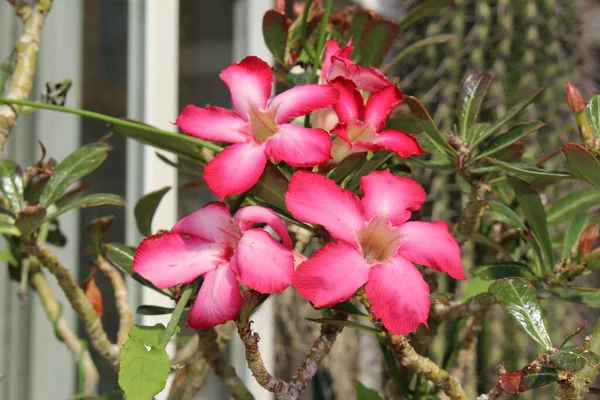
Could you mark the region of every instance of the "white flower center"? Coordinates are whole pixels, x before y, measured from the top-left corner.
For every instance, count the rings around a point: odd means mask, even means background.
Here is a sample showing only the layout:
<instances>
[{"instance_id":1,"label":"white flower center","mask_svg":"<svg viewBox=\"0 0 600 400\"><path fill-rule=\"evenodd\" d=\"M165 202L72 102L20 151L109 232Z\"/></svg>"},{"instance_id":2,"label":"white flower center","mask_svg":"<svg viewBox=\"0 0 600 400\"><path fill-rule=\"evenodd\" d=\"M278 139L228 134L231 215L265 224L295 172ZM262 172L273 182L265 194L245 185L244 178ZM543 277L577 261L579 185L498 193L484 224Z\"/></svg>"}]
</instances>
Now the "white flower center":
<instances>
[{"instance_id":1,"label":"white flower center","mask_svg":"<svg viewBox=\"0 0 600 400\"><path fill-rule=\"evenodd\" d=\"M277 125L275 121L275 117L274 112L265 111L253 108L250 108L250 121L252 134L258 142L262 142L266 141L269 137L273 136L277 131Z\"/></svg>"},{"instance_id":2,"label":"white flower center","mask_svg":"<svg viewBox=\"0 0 600 400\"><path fill-rule=\"evenodd\" d=\"M358 236L359 241L363 255L367 261L386 261L390 259L395 255L401 240L401 236L385 218L381 217L376 217L370 221L366 226L361 229Z\"/></svg>"}]
</instances>

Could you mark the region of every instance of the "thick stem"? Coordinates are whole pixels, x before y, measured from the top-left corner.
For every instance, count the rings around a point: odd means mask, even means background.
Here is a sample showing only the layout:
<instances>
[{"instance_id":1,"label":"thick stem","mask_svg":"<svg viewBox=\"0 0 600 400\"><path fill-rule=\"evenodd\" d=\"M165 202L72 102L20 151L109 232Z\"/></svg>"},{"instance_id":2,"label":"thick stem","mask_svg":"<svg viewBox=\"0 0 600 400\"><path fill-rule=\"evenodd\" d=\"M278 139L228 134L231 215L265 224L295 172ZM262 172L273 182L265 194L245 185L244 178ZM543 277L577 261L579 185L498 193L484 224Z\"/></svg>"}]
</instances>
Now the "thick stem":
<instances>
[{"instance_id":1,"label":"thick stem","mask_svg":"<svg viewBox=\"0 0 600 400\"><path fill-rule=\"evenodd\" d=\"M470 298L463 303L451 303L447 305L435 304L431 311L431 318L441 321L442 320L454 319L468 316L489 308L494 302L493 298L489 293L485 292Z\"/></svg>"},{"instance_id":2,"label":"thick stem","mask_svg":"<svg viewBox=\"0 0 600 400\"><path fill-rule=\"evenodd\" d=\"M462 212L456 228L457 239L460 244L466 242L471 235L476 229L480 219L483 214L486 203L485 198L486 193L490 191L490 187L481 181L472 178L468 178L471 186L471 193L468 201Z\"/></svg>"},{"instance_id":3,"label":"thick stem","mask_svg":"<svg viewBox=\"0 0 600 400\"><path fill-rule=\"evenodd\" d=\"M109 279L114 291L116 306L119 316L119 329L117 335L117 344L120 348L124 342L128 340L128 334L133 322L133 316L129 309L128 294L126 284L121 273L104 259L101 256L98 261L98 269Z\"/></svg>"},{"instance_id":4,"label":"thick stem","mask_svg":"<svg viewBox=\"0 0 600 400\"><path fill-rule=\"evenodd\" d=\"M488 309L484 309L475 313L467 325L464 330L463 342L457 356L455 365L449 373L461 384L464 384L465 378L471 369L475 366L476 349L478 336L482 329L482 325Z\"/></svg>"},{"instance_id":5,"label":"thick stem","mask_svg":"<svg viewBox=\"0 0 600 400\"><path fill-rule=\"evenodd\" d=\"M17 13L24 23L24 30L22 35L15 47L16 53L16 65L7 88L5 97L17 100L24 100L28 98L32 90L37 57L39 52L40 33L46 17L52 6L52 0L40 0L32 7L25 5L15 5ZM4 148L7 139L15 123L21 107L17 106L0 105L0 155Z\"/></svg>"}]
</instances>

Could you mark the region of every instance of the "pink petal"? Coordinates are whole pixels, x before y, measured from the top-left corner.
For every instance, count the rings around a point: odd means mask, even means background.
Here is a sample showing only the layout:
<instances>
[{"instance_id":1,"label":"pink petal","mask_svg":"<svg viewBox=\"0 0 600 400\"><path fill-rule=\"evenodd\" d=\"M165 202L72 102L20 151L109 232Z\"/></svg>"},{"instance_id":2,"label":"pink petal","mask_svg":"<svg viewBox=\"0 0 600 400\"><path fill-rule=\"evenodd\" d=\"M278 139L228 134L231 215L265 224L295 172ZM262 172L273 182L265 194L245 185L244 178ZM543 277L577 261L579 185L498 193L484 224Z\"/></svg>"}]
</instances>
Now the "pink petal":
<instances>
[{"instance_id":1,"label":"pink petal","mask_svg":"<svg viewBox=\"0 0 600 400\"><path fill-rule=\"evenodd\" d=\"M415 266L400 256L386 263L379 264L371 269L365 289L365 293L371 301L371 306L374 313L391 333L398 334L407 334L413 332L422 323L426 323L430 307L429 286L423 279L421 274Z\"/></svg>"},{"instance_id":2,"label":"pink petal","mask_svg":"<svg viewBox=\"0 0 600 400\"><path fill-rule=\"evenodd\" d=\"M249 141L251 137L248 131L248 123L236 112L223 108L210 106L205 108L200 108L193 105L187 105L180 114L175 123L184 133L204 140L220 142L235 143L241 143Z\"/></svg>"},{"instance_id":3,"label":"pink petal","mask_svg":"<svg viewBox=\"0 0 600 400\"><path fill-rule=\"evenodd\" d=\"M293 285L302 296L318 307L331 306L349 299L367 280L369 273L369 268L359 251L352 246L342 242L334 242L326 245L313 254L307 261L299 265L293 275Z\"/></svg>"},{"instance_id":4,"label":"pink petal","mask_svg":"<svg viewBox=\"0 0 600 400\"><path fill-rule=\"evenodd\" d=\"M267 160L264 147L251 142L252 143L235 144L226 148L210 161L204 169L204 178L210 190L221 198L230 195L242 193L250 188L258 181L265 167Z\"/></svg>"},{"instance_id":5,"label":"pink petal","mask_svg":"<svg viewBox=\"0 0 600 400\"><path fill-rule=\"evenodd\" d=\"M294 269L295 271L298 267L300 265L304 262L308 260L308 258L302 254L295 251L293 251L294 263Z\"/></svg>"},{"instance_id":6,"label":"pink petal","mask_svg":"<svg viewBox=\"0 0 600 400\"><path fill-rule=\"evenodd\" d=\"M274 293L282 291L292 283L292 274L294 266L294 260L291 249L284 246L272 238L270 234L260 229L250 229L244 233L236 249L234 260L231 264L232 269L237 275L240 282L262 293Z\"/></svg>"},{"instance_id":7,"label":"pink petal","mask_svg":"<svg viewBox=\"0 0 600 400\"><path fill-rule=\"evenodd\" d=\"M339 91L339 98L337 102L332 105L337 115L340 122L347 124L358 121L363 119L365 108L363 99L353 82L343 78L336 78L331 85Z\"/></svg>"},{"instance_id":8,"label":"pink petal","mask_svg":"<svg viewBox=\"0 0 600 400\"><path fill-rule=\"evenodd\" d=\"M420 155L424 153L417 140L412 136L404 132L392 129L380 131L377 135L377 137L374 143L386 150L392 151L402 158L407 158L414 155Z\"/></svg>"},{"instance_id":9,"label":"pink petal","mask_svg":"<svg viewBox=\"0 0 600 400\"><path fill-rule=\"evenodd\" d=\"M191 282L203 274L214 269L219 265L227 262L225 250L222 246L194 236L184 236L178 233L163 233L150 236L141 242L135 253L132 270L159 288L168 288L178 284Z\"/></svg>"},{"instance_id":10,"label":"pink petal","mask_svg":"<svg viewBox=\"0 0 600 400\"><path fill-rule=\"evenodd\" d=\"M340 49L339 44L335 38L331 40L326 41L326 48L324 58L321 67L321 77L324 81L328 74L330 67L331 57L336 54L338 57L350 59L353 48L351 41L344 47Z\"/></svg>"},{"instance_id":11,"label":"pink petal","mask_svg":"<svg viewBox=\"0 0 600 400\"><path fill-rule=\"evenodd\" d=\"M365 121L372 123L378 132L384 125L388 116L396 106L402 102L403 98L403 93L396 87L391 85L372 94L367 101L365 113Z\"/></svg>"},{"instance_id":12,"label":"pink petal","mask_svg":"<svg viewBox=\"0 0 600 400\"><path fill-rule=\"evenodd\" d=\"M235 222L238 224L240 229L244 232L250 229L255 224L265 223L273 229L282 240L284 245L291 250L292 243L288 232L285 225L279 216L273 211L267 208L258 206L247 206L238 210L234 217Z\"/></svg>"},{"instance_id":13,"label":"pink petal","mask_svg":"<svg viewBox=\"0 0 600 400\"><path fill-rule=\"evenodd\" d=\"M241 308L242 298L239 290L236 276L229 266L222 266L205 274L204 279L190 313L187 321L190 327L194 329L203 329L210 328L236 318Z\"/></svg>"},{"instance_id":14,"label":"pink petal","mask_svg":"<svg viewBox=\"0 0 600 400\"><path fill-rule=\"evenodd\" d=\"M259 58L254 56L248 56L239 63L231 65L221 72L220 77L223 82L228 86L231 95L233 106L248 121L251 108L260 109L265 109L267 102L272 90L273 74L271 68L266 62Z\"/></svg>"},{"instance_id":15,"label":"pink petal","mask_svg":"<svg viewBox=\"0 0 600 400\"><path fill-rule=\"evenodd\" d=\"M363 224L363 214L362 205L358 197L348 190L342 189L332 180L319 174L305 171L297 171L291 178L286 196L286 206L295 218L305 222L323 225L334 239L342 240L353 244L357 243L357 232Z\"/></svg>"},{"instance_id":16,"label":"pink petal","mask_svg":"<svg viewBox=\"0 0 600 400\"><path fill-rule=\"evenodd\" d=\"M240 230L233 221L230 214L229 207L225 204L221 202L210 202L199 210L181 219L170 231L195 236L211 242L226 245L234 245L241 236Z\"/></svg>"},{"instance_id":17,"label":"pink petal","mask_svg":"<svg viewBox=\"0 0 600 400\"><path fill-rule=\"evenodd\" d=\"M365 214L369 219L378 216L383 216L394 225L398 225L407 221L411 216L411 212L419 209L426 199L426 194L423 188L414 180L404 177L392 175L388 170L371 172L369 175L363 176L360 180L360 185L361 189L364 194L362 201L365 210Z\"/></svg>"},{"instance_id":18,"label":"pink petal","mask_svg":"<svg viewBox=\"0 0 600 400\"><path fill-rule=\"evenodd\" d=\"M291 119L308 114L316 110L331 106L338 98L338 91L329 85L307 84L294 87L283 92L272 99L268 105L269 110L274 111L277 124L282 124L286 123Z\"/></svg>"},{"instance_id":19,"label":"pink petal","mask_svg":"<svg viewBox=\"0 0 600 400\"><path fill-rule=\"evenodd\" d=\"M377 69L372 67L365 68L360 68L359 72L351 79L356 85L358 89L370 92L374 92L378 91L391 84L390 80L383 74Z\"/></svg>"},{"instance_id":20,"label":"pink petal","mask_svg":"<svg viewBox=\"0 0 600 400\"><path fill-rule=\"evenodd\" d=\"M306 128L291 124L284 124L279 126L278 132L266 141L266 152L273 161L277 162L284 161L292 166L299 167L305 167L318 165L330 159L330 154L332 145L330 136L326 131L319 129Z\"/></svg>"},{"instance_id":21,"label":"pink petal","mask_svg":"<svg viewBox=\"0 0 600 400\"><path fill-rule=\"evenodd\" d=\"M429 223L425 222L412 221L401 225L398 229L402 236L398 254L412 262L429 267L436 270L445 272L456 279L466 279L463 267L461 261L461 256L460 249L456 240L452 235L446 223L441 221L437 221Z\"/></svg>"},{"instance_id":22,"label":"pink petal","mask_svg":"<svg viewBox=\"0 0 600 400\"><path fill-rule=\"evenodd\" d=\"M311 124L313 128L323 129L328 132L336 126L339 121L337 115L331 106L323 109L316 110L312 113L311 120Z\"/></svg>"},{"instance_id":23,"label":"pink petal","mask_svg":"<svg viewBox=\"0 0 600 400\"><path fill-rule=\"evenodd\" d=\"M351 60L346 58L342 58L336 55L331 57L331 62L328 73L327 78L330 82L331 81L338 77L342 77L352 81L354 80L353 78L358 74L360 70L360 66Z\"/></svg>"}]
</instances>

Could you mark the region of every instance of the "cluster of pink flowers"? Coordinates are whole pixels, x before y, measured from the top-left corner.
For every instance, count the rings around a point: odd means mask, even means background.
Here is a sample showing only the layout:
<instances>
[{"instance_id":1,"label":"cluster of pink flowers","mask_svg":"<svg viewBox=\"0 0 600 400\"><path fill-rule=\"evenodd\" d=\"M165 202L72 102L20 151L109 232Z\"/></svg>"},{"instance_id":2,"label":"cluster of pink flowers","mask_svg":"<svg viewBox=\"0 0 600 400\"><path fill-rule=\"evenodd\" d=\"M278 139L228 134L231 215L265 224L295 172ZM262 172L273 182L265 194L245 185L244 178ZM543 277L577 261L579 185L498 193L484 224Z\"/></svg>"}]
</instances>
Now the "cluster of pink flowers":
<instances>
[{"instance_id":1,"label":"cluster of pink flowers","mask_svg":"<svg viewBox=\"0 0 600 400\"><path fill-rule=\"evenodd\" d=\"M377 171L361 178L362 199L320 174L301 169L293 174L285 197L288 210L299 221L324 226L333 240L307 259L293 252L292 244L284 223L276 213L266 208L254 206L242 208L232 217L225 203L213 202L178 222L170 232L151 236L143 240L135 254L133 270L161 289L192 282L202 276L203 282L188 319L189 326L197 329L211 327L235 318L243 305L239 283L262 293L276 293L292 285L316 307L328 307L350 299L363 285L374 313L392 333L410 333L427 320L429 309L429 288L413 262L444 272L457 279L465 279L459 247L445 223L409 221L411 214L425 202L425 192L418 183L406 177L394 176L388 171ZM186 106L175 123L186 133L210 141L232 143L208 163L203 174L208 187L220 198L245 192L258 181L268 161L286 163L294 167L335 167L351 154L386 149L403 158L421 154L422 150L413 136L397 130L384 128L388 116L403 100L403 93L375 68L362 68L351 60L352 44L340 48L336 40L330 40L327 45L319 83L296 86L272 98L273 74L268 64L256 57L248 57L224 70L220 76L230 90L235 111L217 107ZM291 120L312 113L312 128L297 125ZM254 226L265 223L274 234Z\"/></svg>"}]
</instances>

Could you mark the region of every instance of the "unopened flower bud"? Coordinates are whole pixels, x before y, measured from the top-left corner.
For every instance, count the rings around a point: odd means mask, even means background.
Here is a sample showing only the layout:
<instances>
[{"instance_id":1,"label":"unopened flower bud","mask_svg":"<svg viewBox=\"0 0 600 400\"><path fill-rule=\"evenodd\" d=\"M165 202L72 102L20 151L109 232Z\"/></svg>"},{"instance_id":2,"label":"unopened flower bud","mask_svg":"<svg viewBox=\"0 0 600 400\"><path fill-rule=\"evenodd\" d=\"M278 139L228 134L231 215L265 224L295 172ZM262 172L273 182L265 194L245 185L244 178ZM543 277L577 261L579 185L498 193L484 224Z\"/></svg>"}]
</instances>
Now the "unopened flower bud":
<instances>
[{"instance_id":1,"label":"unopened flower bud","mask_svg":"<svg viewBox=\"0 0 600 400\"><path fill-rule=\"evenodd\" d=\"M585 111L585 104L580 92L574 85L567 81L565 89L566 91L566 99L569 107L572 114L577 115Z\"/></svg>"}]
</instances>

